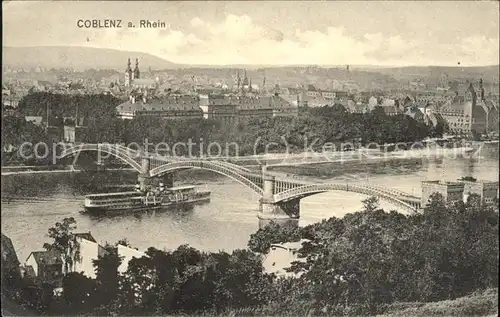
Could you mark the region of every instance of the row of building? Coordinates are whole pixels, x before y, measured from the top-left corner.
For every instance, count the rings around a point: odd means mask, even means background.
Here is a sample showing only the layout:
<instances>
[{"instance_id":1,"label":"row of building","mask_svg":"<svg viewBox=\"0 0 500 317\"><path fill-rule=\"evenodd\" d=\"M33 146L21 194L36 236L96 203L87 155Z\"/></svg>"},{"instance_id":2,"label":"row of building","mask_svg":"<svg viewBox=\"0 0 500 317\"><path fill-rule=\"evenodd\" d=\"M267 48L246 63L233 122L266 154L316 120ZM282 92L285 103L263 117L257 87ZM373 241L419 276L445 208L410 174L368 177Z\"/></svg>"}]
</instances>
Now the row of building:
<instances>
[{"instance_id":1,"label":"row of building","mask_svg":"<svg viewBox=\"0 0 500 317\"><path fill-rule=\"evenodd\" d=\"M498 96L485 95L482 80L476 86L471 83L460 91L421 92L417 95L415 91L399 92L358 92L351 90L322 90L310 85L303 87L280 87L277 83L272 90L266 90L265 77L261 88L254 84L244 70L242 78L238 70L231 90L227 87L197 88L195 78L191 84L184 83L194 89L181 91L168 88L171 82L164 82L158 78L143 78L137 59L133 70L129 59L125 72L124 85L116 84L106 88L104 91L126 100L116 108L118 116L124 119L130 119L140 116L154 116L170 119L203 118L230 121L248 118L288 116L297 116L299 107L319 107L336 104L344 106L349 113L368 113L380 105L386 115L406 114L419 121L435 125L439 122L447 123L449 132L454 134L487 133L498 130L499 104ZM2 101L5 115L13 112L19 102L19 94L14 94L3 86L2 93ZM88 88L86 83L66 83L59 85L66 91L80 93L84 86ZM38 81L36 87L46 89L44 82Z\"/></svg>"},{"instance_id":2,"label":"row of building","mask_svg":"<svg viewBox=\"0 0 500 317\"><path fill-rule=\"evenodd\" d=\"M474 131L481 133L487 133L493 131L498 131L499 106L498 99L491 95L486 96L481 79L476 87L471 82L464 91L446 92L442 94L427 94L417 95L410 92L406 94L401 93L387 96L363 94L351 95L345 92L334 92L317 90L310 86L306 92L293 89L281 89L282 97L298 106L319 107L334 103L343 105L347 111L354 113L365 113L373 110L377 106L381 106L385 114L390 115L406 114L419 121L435 124L442 119L447 125L451 134L468 134Z\"/></svg>"},{"instance_id":3,"label":"row of building","mask_svg":"<svg viewBox=\"0 0 500 317\"><path fill-rule=\"evenodd\" d=\"M47 250L31 252L24 263L20 262L13 246L11 239L6 236L2 233L2 271L4 270L4 266L9 269L16 269L20 271L21 276L29 278L37 284L48 283L57 287L61 287L62 278L67 274L72 272L81 273L90 278L96 278L95 268L92 262L103 256L108 252L104 247L97 242L90 232L83 233L73 233L73 242L75 247L67 254L63 254L59 251L54 250L48 251ZM135 258L148 257L145 253L124 245L118 244L116 247L117 255L123 259L118 269L118 273L124 273L128 268L128 264L131 259ZM66 262L68 258L73 260L67 263Z\"/></svg>"},{"instance_id":4,"label":"row of building","mask_svg":"<svg viewBox=\"0 0 500 317\"><path fill-rule=\"evenodd\" d=\"M421 205L425 207L433 194L437 193L442 196L446 204L450 205L452 203L461 201L466 202L470 195L477 195L480 199L482 204L494 204L498 203L499 191L499 181L488 181L476 180L472 178L462 178L462 179L455 181L430 180L421 182L422 188Z\"/></svg>"},{"instance_id":5,"label":"row of building","mask_svg":"<svg viewBox=\"0 0 500 317\"><path fill-rule=\"evenodd\" d=\"M13 271L18 271L22 277L31 279L36 285L48 284L55 287L54 292L59 295L62 290L62 280L65 275L72 272L80 273L89 278L96 279L95 267L93 261L103 257L108 251L101 245L96 240L89 231L84 233L73 233L74 238L73 242L76 247L71 252L70 256L73 260L71 264L66 263L67 259L66 255L58 251L34 251L30 253L24 263L20 263L11 239L2 233L1 239L2 249L2 277L4 278ZM262 264L267 271L280 275L291 275L285 271L285 268L290 266L291 262L299 260L296 253L297 249L301 247L301 242L297 243L289 243L282 245L272 245L271 251ZM125 245L117 244L116 251L122 262L118 268L118 271L121 275L127 271L129 262L135 258L149 257L145 253Z\"/></svg>"},{"instance_id":6,"label":"row of building","mask_svg":"<svg viewBox=\"0 0 500 317\"><path fill-rule=\"evenodd\" d=\"M408 95L398 96L391 98L366 94L351 95L347 92L321 91L311 87L306 91L290 88L280 88L276 86L273 94L231 93L222 94L206 93L193 94L189 95L173 94L157 96L151 90L145 89L136 90L129 96L129 100L117 106L117 112L120 117L126 119L131 119L137 116L152 115L170 119L183 118L202 118L232 121L241 118L271 117L282 116L297 116L299 107L318 107L339 104L344 106L349 113L364 113L372 111L378 106L382 108L385 114L389 116L403 114L410 116L418 121L435 125L439 122L443 122L448 125L448 130L453 134L468 134L474 131L480 133L487 133L498 130L499 109L498 104L494 99L486 97L480 79L479 88L470 83L466 91L461 94L457 92L452 95L434 97L430 96L417 97Z\"/></svg>"},{"instance_id":7,"label":"row of building","mask_svg":"<svg viewBox=\"0 0 500 317\"><path fill-rule=\"evenodd\" d=\"M267 117L286 116L298 116L298 107L288 102L279 96L275 95L261 96L252 96L228 94L226 95L187 95L173 94L159 97L157 96L149 97L147 93L143 92L144 93L131 95L127 101L117 106L117 112L118 116L124 119L131 119L138 116L143 116L150 115L170 119L200 118L232 121L237 119Z\"/></svg>"}]
</instances>

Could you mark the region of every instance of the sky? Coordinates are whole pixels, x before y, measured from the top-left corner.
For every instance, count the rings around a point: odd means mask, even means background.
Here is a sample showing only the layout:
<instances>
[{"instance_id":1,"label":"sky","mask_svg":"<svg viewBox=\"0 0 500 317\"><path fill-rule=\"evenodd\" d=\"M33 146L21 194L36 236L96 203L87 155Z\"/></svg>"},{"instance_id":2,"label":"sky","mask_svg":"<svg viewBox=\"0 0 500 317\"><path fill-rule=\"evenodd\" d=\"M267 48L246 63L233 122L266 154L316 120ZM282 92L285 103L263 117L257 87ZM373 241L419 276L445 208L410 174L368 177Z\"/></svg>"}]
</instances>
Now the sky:
<instances>
[{"instance_id":1,"label":"sky","mask_svg":"<svg viewBox=\"0 0 500 317\"><path fill-rule=\"evenodd\" d=\"M97 1L67 2L10 1L2 2L3 46L84 46L146 52L180 64L225 65L236 64L273 65L337 65L422 66L434 65L449 66L478 66L499 64L499 1L440 1L436 2L416 1L355 1L351 2L335 1L216 1L147 2ZM79 28L76 23L80 20L106 19L122 20L122 28ZM138 28L139 20L164 21L168 27L157 29ZM127 28L128 22L135 24L137 28Z\"/></svg>"}]
</instances>

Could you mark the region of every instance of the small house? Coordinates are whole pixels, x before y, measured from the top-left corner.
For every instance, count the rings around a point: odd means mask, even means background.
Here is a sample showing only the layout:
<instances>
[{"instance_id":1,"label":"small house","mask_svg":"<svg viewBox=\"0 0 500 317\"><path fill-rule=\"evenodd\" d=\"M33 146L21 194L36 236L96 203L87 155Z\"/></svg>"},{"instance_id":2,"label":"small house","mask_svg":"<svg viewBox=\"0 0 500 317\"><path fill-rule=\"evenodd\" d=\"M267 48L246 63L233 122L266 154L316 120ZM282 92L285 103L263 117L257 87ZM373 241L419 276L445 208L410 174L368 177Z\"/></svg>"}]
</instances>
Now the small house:
<instances>
[{"instance_id":1,"label":"small house","mask_svg":"<svg viewBox=\"0 0 500 317\"><path fill-rule=\"evenodd\" d=\"M25 274L32 278L36 283L42 283L59 284L62 278L63 272L63 263L61 253L57 251L34 251L36 252L31 252L26 261L24 266L25 268Z\"/></svg>"}]
</instances>

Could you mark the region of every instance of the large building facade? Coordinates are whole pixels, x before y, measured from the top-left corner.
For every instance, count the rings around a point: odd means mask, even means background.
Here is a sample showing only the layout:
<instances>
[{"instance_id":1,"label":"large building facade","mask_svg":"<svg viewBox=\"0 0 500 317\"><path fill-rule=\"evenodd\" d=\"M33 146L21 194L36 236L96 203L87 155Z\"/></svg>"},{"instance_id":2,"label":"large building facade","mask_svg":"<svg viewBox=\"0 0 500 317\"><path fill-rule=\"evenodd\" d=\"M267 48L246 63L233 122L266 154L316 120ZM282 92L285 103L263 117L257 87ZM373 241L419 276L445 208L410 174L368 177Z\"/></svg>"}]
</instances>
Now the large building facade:
<instances>
[{"instance_id":1,"label":"large building facade","mask_svg":"<svg viewBox=\"0 0 500 317\"><path fill-rule=\"evenodd\" d=\"M209 119L213 119L232 122L232 121L266 117L294 117L298 116L298 109L297 105L291 103L277 95L271 96L256 96L234 95L200 95L200 108L202 109L204 118Z\"/></svg>"},{"instance_id":2,"label":"large building facade","mask_svg":"<svg viewBox=\"0 0 500 317\"><path fill-rule=\"evenodd\" d=\"M487 133L498 129L498 107L492 100L486 100L482 80L479 81L479 95L471 82L469 85L463 97L458 95L452 100L447 101L438 111L441 116L447 121L450 132L456 134L468 134L473 132L478 133Z\"/></svg>"},{"instance_id":3,"label":"large building facade","mask_svg":"<svg viewBox=\"0 0 500 317\"><path fill-rule=\"evenodd\" d=\"M149 97L145 94L131 94L128 101L121 104L116 108L118 116L123 119L132 119L139 116L154 116L169 119L184 119L201 118L217 120L228 122L233 122L240 120L268 117L298 117L298 107L279 96L255 96L233 95L172 95Z\"/></svg>"},{"instance_id":4,"label":"large building facade","mask_svg":"<svg viewBox=\"0 0 500 317\"><path fill-rule=\"evenodd\" d=\"M199 105L199 97L191 95L170 95L164 96L148 97L146 93L142 95L131 95L127 101L117 106L116 110L119 117L123 119L132 119L139 116L154 116L166 119L186 119L201 118L203 117L203 113Z\"/></svg>"},{"instance_id":5,"label":"large building facade","mask_svg":"<svg viewBox=\"0 0 500 317\"><path fill-rule=\"evenodd\" d=\"M440 194L443 198L446 204L450 204L459 201L463 201L464 183L458 182L431 181L430 181L422 181L422 189L421 204L424 208L429 202L432 195L436 193Z\"/></svg>"},{"instance_id":6,"label":"large building facade","mask_svg":"<svg viewBox=\"0 0 500 317\"><path fill-rule=\"evenodd\" d=\"M440 181L436 180L437 181L422 181L422 190L421 203L422 207L425 207L433 194L438 193L442 196L446 204L449 205L455 202L462 201L466 201L470 195L474 194L479 196L482 204L489 204L496 203L498 199L499 183L498 181L479 181L475 180L471 181L459 180L455 182Z\"/></svg>"}]
</instances>

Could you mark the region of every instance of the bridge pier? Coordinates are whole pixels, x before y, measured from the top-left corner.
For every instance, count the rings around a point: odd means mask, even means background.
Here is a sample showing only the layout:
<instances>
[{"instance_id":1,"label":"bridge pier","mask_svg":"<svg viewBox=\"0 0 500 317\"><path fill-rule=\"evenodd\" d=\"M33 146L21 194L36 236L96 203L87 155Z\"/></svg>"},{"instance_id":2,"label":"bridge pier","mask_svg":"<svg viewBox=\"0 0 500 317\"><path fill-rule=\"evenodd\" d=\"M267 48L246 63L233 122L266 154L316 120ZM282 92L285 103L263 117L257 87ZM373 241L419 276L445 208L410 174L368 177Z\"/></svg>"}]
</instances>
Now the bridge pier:
<instances>
[{"instance_id":1,"label":"bridge pier","mask_svg":"<svg viewBox=\"0 0 500 317\"><path fill-rule=\"evenodd\" d=\"M141 160L141 171L138 176L138 180L140 187L139 187L141 191L146 191L152 184L152 178L149 173L150 169L150 161L148 157L142 157Z\"/></svg>"},{"instance_id":2,"label":"bridge pier","mask_svg":"<svg viewBox=\"0 0 500 317\"><path fill-rule=\"evenodd\" d=\"M138 182L140 186L140 191L145 191L152 187L159 187L160 183L164 184L165 188L173 187L174 182L173 179L173 173L170 173L159 176L154 177L150 176L150 162L149 158L145 157L141 159L141 171L138 176Z\"/></svg>"},{"instance_id":3,"label":"bridge pier","mask_svg":"<svg viewBox=\"0 0 500 317\"><path fill-rule=\"evenodd\" d=\"M260 201L259 212L258 216L259 222L259 228L263 228L272 222L275 222L281 225L290 226L298 226L298 218L294 217L290 217L280 205L274 202L275 178L274 176L268 175L265 174L265 167L263 166L262 174L263 182L263 196Z\"/></svg>"},{"instance_id":4,"label":"bridge pier","mask_svg":"<svg viewBox=\"0 0 500 317\"><path fill-rule=\"evenodd\" d=\"M298 225L299 218L295 217L290 217L278 204L264 201L265 200L261 199L258 217L259 221L259 228L263 228L272 222L274 222L282 226L297 227Z\"/></svg>"},{"instance_id":5,"label":"bridge pier","mask_svg":"<svg viewBox=\"0 0 500 317\"><path fill-rule=\"evenodd\" d=\"M152 185L152 181L153 179L147 175L139 174L138 177L139 188L141 191L145 191Z\"/></svg>"}]
</instances>

